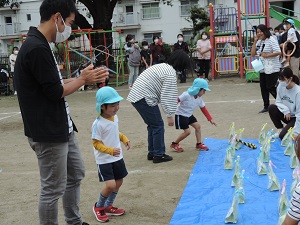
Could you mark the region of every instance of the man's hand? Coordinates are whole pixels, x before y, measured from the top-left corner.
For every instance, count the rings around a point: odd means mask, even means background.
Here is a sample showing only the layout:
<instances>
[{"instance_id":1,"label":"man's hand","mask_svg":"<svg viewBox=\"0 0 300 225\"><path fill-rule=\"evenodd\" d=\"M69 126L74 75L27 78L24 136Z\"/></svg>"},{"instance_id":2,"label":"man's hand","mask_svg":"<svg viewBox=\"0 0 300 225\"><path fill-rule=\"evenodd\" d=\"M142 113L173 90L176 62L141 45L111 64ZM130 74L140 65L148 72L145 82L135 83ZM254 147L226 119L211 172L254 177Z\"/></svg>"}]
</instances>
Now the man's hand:
<instances>
[{"instance_id":1,"label":"man's hand","mask_svg":"<svg viewBox=\"0 0 300 225\"><path fill-rule=\"evenodd\" d=\"M94 65L92 64L90 65L81 71L81 74L79 78L77 79L83 79L85 82L85 84L90 83L101 83L105 82L105 80L108 76L109 75L108 70L107 68L100 67L94 69Z\"/></svg>"},{"instance_id":2,"label":"man's hand","mask_svg":"<svg viewBox=\"0 0 300 225\"><path fill-rule=\"evenodd\" d=\"M118 157L120 154L120 148L114 148L113 155L114 156Z\"/></svg>"},{"instance_id":3,"label":"man's hand","mask_svg":"<svg viewBox=\"0 0 300 225\"><path fill-rule=\"evenodd\" d=\"M173 117L167 117L168 125L170 126L174 126L174 121Z\"/></svg>"}]
</instances>

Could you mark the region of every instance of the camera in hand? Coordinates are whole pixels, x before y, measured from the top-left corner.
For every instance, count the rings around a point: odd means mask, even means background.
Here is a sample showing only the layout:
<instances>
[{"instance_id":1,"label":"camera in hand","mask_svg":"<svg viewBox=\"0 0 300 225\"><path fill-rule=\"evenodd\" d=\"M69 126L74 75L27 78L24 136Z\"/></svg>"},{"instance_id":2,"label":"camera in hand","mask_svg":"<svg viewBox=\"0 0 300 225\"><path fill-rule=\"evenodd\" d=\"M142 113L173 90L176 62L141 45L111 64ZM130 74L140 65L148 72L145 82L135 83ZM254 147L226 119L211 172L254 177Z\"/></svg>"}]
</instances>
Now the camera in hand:
<instances>
[{"instance_id":1,"label":"camera in hand","mask_svg":"<svg viewBox=\"0 0 300 225\"><path fill-rule=\"evenodd\" d=\"M127 43L127 47L132 47L132 44L134 43L128 42ZM137 44L138 42L139 41L135 41L134 44Z\"/></svg>"}]
</instances>

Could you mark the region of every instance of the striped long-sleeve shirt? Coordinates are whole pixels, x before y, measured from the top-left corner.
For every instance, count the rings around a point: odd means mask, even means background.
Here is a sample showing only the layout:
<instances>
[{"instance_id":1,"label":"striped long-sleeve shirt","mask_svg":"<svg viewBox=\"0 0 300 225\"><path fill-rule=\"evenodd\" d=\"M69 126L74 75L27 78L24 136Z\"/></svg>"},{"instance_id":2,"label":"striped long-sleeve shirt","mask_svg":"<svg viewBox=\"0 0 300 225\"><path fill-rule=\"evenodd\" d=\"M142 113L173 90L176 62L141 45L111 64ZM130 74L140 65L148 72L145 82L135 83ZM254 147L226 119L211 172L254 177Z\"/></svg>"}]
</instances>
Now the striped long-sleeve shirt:
<instances>
[{"instance_id":1,"label":"striped long-sleeve shirt","mask_svg":"<svg viewBox=\"0 0 300 225\"><path fill-rule=\"evenodd\" d=\"M290 202L290 207L288 211L288 215L295 220L300 221L300 182L296 187L292 195Z\"/></svg>"},{"instance_id":2,"label":"striped long-sleeve shirt","mask_svg":"<svg viewBox=\"0 0 300 225\"><path fill-rule=\"evenodd\" d=\"M160 63L162 64L157 64L150 67L140 74L134 83L132 88L127 98L128 102L134 103L144 98L149 106L155 106L160 103L164 112L167 117L171 117L175 113L177 106L177 100L178 94L177 83L176 72L173 67L165 63Z\"/></svg>"},{"instance_id":3,"label":"striped long-sleeve shirt","mask_svg":"<svg viewBox=\"0 0 300 225\"><path fill-rule=\"evenodd\" d=\"M270 37L271 38L267 38L264 40L259 40L256 45L257 51L256 50L257 55L261 55L259 54L263 52L266 53L280 53L281 51L278 42L274 38ZM279 61L279 54L278 56L272 57L267 58L265 59L262 57L259 58L262 60L263 64L265 60L267 60L271 62L273 66L273 70L272 68L273 73L278 72L280 71L281 65ZM259 71L263 73L264 73L264 70Z\"/></svg>"}]
</instances>

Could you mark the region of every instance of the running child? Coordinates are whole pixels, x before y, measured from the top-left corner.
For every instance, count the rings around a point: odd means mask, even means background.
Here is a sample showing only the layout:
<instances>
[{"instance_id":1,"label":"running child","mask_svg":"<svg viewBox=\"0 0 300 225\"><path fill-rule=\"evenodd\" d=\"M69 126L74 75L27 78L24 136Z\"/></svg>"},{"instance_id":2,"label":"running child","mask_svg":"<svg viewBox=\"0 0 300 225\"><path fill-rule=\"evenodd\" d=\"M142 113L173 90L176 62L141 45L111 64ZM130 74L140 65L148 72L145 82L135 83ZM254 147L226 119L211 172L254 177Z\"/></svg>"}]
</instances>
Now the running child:
<instances>
[{"instance_id":1,"label":"running child","mask_svg":"<svg viewBox=\"0 0 300 225\"><path fill-rule=\"evenodd\" d=\"M298 42L298 40L294 26L295 24L293 20L292 19L288 19L284 22L284 26L287 31L287 42L288 42L285 48L287 55L289 55L291 54L294 47L291 43L291 42L296 43L294 42ZM290 66L290 56L285 56L283 53L283 58L281 63L283 64L283 67L287 67Z\"/></svg>"},{"instance_id":2,"label":"running child","mask_svg":"<svg viewBox=\"0 0 300 225\"><path fill-rule=\"evenodd\" d=\"M206 108L204 102L202 98L206 91L211 91L208 87L208 82L204 79L200 78L196 78L193 83L192 87L190 87L187 91L182 93L178 98L178 104L177 109L175 113L175 123L176 129L182 129L183 131L174 142L171 143L170 148L178 152L182 152L184 149L180 147L179 143L183 140L190 135L191 131L189 125L195 129L196 141L197 141L196 146L196 150L208 150L208 148L201 140L201 132L200 125L197 120L193 115L193 111L199 106L202 112L211 124L217 126L217 125L213 120L210 114Z\"/></svg>"},{"instance_id":3,"label":"running child","mask_svg":"<svg viewBox=\"0 0 300 225\"><path fill-rule=\"evenodd\" d=\"M128 174L123 158L122 150L120 141L122 141L129 151L130 147L130 142L126 136L119 132L117 113L119 109L119 102L124 99L118 94L116 90L108 86L104 86L96 92L96 110L98 111L99 115L92 125L92 138L95 158L97 166L99 179L100 182L105 182L105 186L100 193L100 197L93 207L93 211L98 222L109 222L109 215L119 216L124 214L125 210L121 208L117 208L113 206L114 201L123 182L123 178Z\"/></svg>"}]
</instances>

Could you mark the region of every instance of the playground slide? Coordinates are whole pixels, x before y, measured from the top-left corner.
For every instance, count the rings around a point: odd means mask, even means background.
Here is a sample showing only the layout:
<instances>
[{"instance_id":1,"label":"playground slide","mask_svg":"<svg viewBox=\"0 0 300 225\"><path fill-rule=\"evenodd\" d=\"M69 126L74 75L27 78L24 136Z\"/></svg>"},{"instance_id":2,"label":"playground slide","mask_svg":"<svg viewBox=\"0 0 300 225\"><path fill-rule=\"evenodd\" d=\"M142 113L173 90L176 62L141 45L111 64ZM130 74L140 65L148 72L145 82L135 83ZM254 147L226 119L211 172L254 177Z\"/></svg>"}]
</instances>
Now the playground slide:
<instances>
[{"instance_id":1,"label":"playground slide","mask_svg":"<svg viewBox=\"0 0 300 225\"><path fill-rule=\"evenodd\" d=\"M274 18L280 22L282 22L284 18L290 17L289 16L284 14L277 11L271 7L270 6L269 12L270 10L270 16ZM293 18L293 19L295 23L295 27L299 30L300 30L300 21L297 19Z\"/></svg>"}]
</instances>

